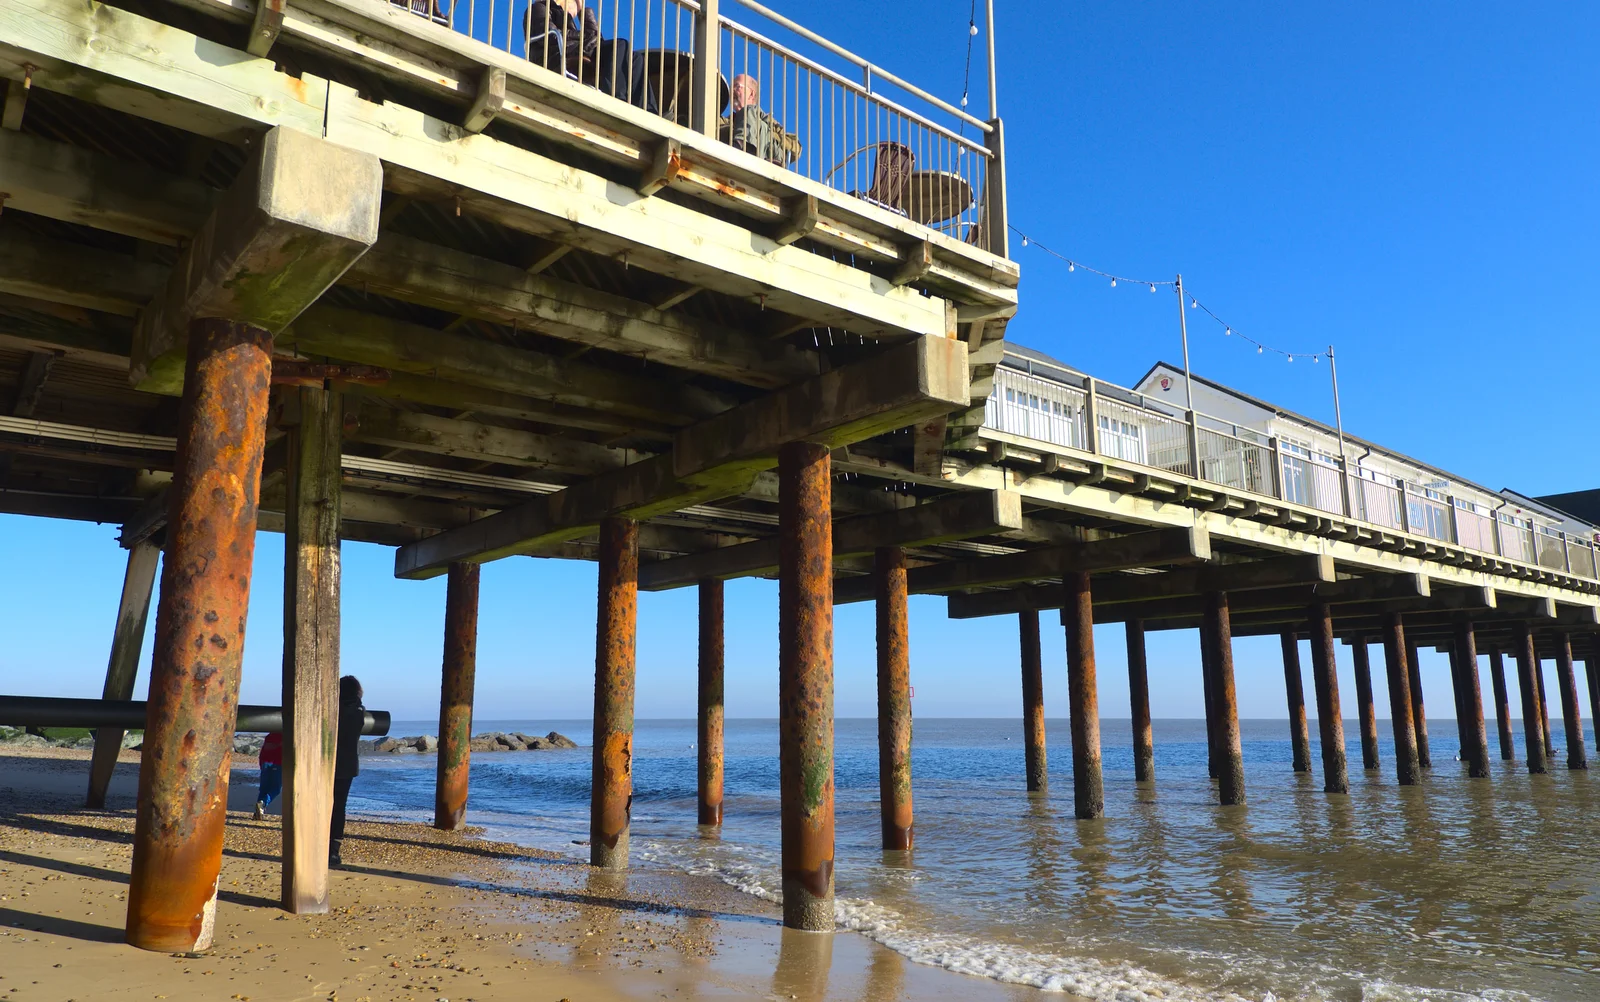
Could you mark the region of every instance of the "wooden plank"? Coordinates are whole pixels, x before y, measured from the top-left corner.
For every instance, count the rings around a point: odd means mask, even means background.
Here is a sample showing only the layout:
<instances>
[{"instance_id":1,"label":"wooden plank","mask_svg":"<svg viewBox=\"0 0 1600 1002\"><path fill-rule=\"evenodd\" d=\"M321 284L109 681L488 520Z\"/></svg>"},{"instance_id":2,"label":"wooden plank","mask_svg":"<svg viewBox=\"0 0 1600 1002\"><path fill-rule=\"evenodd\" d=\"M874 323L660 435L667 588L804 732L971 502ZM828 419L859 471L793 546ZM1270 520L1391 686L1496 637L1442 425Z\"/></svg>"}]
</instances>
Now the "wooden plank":
<instances>
[{"instance_id":1,"label":"wooden plank","mask_svg":"<svg viewBox=\"0 0 1600 1002\"><path fill-rule=\"evenodd\" d=\"M625 434L648 440L670 441L670 430L663 425L550 403L517 393L507 392L435 378L431 373L425 375L391 371L390 378L382 384L340 387L349 395L421 404L462 412L524 420L608 434Z\"/></svg>"},{"instance_id":2,"label":"wooden plank","mask_svg":"<svg viewBox=\"0 0 1600 1002\"><path fill-rule=\"evenodd\" d=\"M993 534L1022 528L1020 497L1011 492L964 492L896 511L877 513L836 520L833 529L833 553L836 558L872 553L877 547L926 545ZM653 591L688 586L704 579L723 579L772 573L778 566L779 539L773 537L641 566L639 588Z\"/></svg>"},{"instance_id":3,"label":"wooden plank","mask_svg":"<svg viewBox=\"0 0 1600 1002\"><path fill-rule=\"evenodd\" d=\"M17 387L11 407L11 415L21 417L31 416L36 408L51 369L58 356L55 352L41 351L31 351L29 355Z\"/></svg>"},{"instance_id":4,"label":"wooden plank","mask_svg":"<svg viewBox=\"0 0 1600 1002\"><path fill-rule=\"evenodd\" d=\"M189 320L196 317L218 317L248 323L277 334L324 292L376 241L382 190L382 168L377 159L288 128L274 128L257 145L257 151L191 241L184 246L163 291L141 315L135 334L130 374L135 386L153 392L180 393Z\"/></svg>"},{"instance_id":5,"label":"wooden plank","mask_svg":"<svg viewBox=\"0 0 1600 1002\"><path fill-rule=\"evenodd\" d=\"M555 472L589 475L624 466L630 457L628 450L616 449L571 438L560 438L492 425L371 406L352 408L346 419L346 438L354 441L398 447L431 454L456 456Z\"/></svg>"},{"instance_id":6,"label":"wooden plank","mask_svg":"<svg viewBox=\"0 0 1600 1002\"><path fill-rule=\"evenodd\" d=\"M129 551L124 583L117 613L102 698L108 700L130 700L133 696L142 647L161 549L157 543L145 541L133 546ZM122 728L101 727L96 730L86 802L89 808L104 808L109 784L114 772L125 732Z\"/></svg>"},{"instance_id":7,"label":"wooden plank","mask_svg":"<svg viewBox=\"0 0 1600 1002\"><path fill-rule=\"evenodd\" d=\"M778 447L790 441L812 441L835 448L965 404L967 381L964 344L940 337L923 337L776 392L677 433L670 453L637 463L401 549L396 554L396 576L408 578L436 577L453 561L485 561L573 539L592 531L603 516L618 515L643 518L745 491L757 474L776 466Z\"/></svg>"},{"instance_id":8,"label":"wooden plank","mask_svg":"<svg viewBox=\"0 0 1600 1002\"><path fill-rule=\"evenodd\" d=\"M339 719L340 627L341 402L339 395L319 388L298 387L288 437L282 687L284 712L282 906L292 914L325 913L328 908L329 829L332 811L335 751Z\"/></svg>"},{"instance_id":9,"label":"wooden plank","mask_svg":"<svg viewBox=\"0 0 1600 1002\"><path fill-rule=\"evenodd\" d=\"M0 293L0 347L25 351L45 351L106 368L126 370L131 346L132 322L122 317L91 314L75 308L66 308Z\"/></svg>"},{"instance_id":10,"label":"wooden plank","mask_svg":"<svg viewBox=\"0 0 1600 1002\"><path fill-rule=\"evenodd\" d=\"M131 317L137 314L160 288L168 269L156 264L136 261L130 256L36 236L16 229L0 229L0 292Z\"/></svg>"},{"instance_id":11,"label":"wooden plank","mask_svg":"<svg viewBox=\"0 0 1600 1002\"><path fill-rule=\"evenodd\" d=\"M394 234L386 234L345 276L346 283L388 296L502 324L517 324L559 338L757 386L777 387L817 373L819 364L815 353L777 344L708 322L699 321L618 296L532 273L523 269Z\"/></svg>"}]
</instances>

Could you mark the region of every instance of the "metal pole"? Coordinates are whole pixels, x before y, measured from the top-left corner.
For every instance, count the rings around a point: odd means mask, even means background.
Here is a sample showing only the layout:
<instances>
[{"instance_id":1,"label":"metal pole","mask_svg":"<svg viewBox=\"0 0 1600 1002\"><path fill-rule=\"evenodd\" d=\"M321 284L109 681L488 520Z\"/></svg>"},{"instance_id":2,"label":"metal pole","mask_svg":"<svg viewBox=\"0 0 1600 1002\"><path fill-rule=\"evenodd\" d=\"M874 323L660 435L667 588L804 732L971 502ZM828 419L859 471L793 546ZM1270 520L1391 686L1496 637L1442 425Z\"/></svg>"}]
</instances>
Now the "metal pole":
<instances>
[{"instance_id":1,"label":"metal pole","mask_svg":"<svg viewBox=\"0 0 1600 1002\"><path fill-rule=\"evenodd\" d=\"M1186 404L1185 409L1192 412L1193 408L1189 345L1187 337L1187 329L1185 308L1183 303L1184 293L1181 274L1177 274L1175 285L1180 311L1180 329L1182 340L1183 361L1184 367Z\"/></svg>"},{"instance_id":2,"label":"metal pole","mask_svg":"<svg viewBox=\"0 0 1600 1002\"><path fill-rule=\"evenodd\" d=\"M873 572L876 582L880 795L883 844L884 850L910 850L914 843L911 773L912 713L910 694L906 556L903 547L878 547Z\"/></svg>"},{"instance_id":3,"label":"metal pole","mask_svg":"<svg viewBox=\"0 0 1600 1002\"><path fill-rule=\"evenodd\" d=\"M986 6L987 16L988 87L989 109L989 118L993 120L999 118L996 83L995 24L994 5L993 0L987 0Z\"/></svg>"},{"instance_id":4,"label":"metal pole","mask_svg":"<svg viewBox=\"0 0 1600 1002\"><path fill-rule=\"evenodd\" d=\"M600 535L593 756L591 788L590 859L592 866L608 869L626 869L628 862L632 791L631 773L636 665L638 526L634 520L609 516L601 521Z\"/></svg>"},{"instance_id":5,"label":"metal pole","mask_svg":"<svg viewBox=\"0 0 1600 1002\"><path fill-rule=\"evenodd\" d=\"M1342 415L1337 375L1337 370L1334 349L1330 344L1328 351L1336 420L1336 425L1342 466L1345 460L1346 448L1345 438L1342 425Z\"/></svg>"},{"instance_id":6,"label":"metal pole","mask_svg":"<svg viewBox=\"0 0 1600 1002\"><path fill-rule=\"evenodd\" d=\"M475 685L476 651L481 569L477 564L453 563L448 571L443 649L438 755L436 767L436 800L434 826L442 830L459 830L464 826L469 784L472 717Z\"/></svg>"},{"instance_id":7,"label":"metal pole","mask_svg":"<svg viewBox=\"0 0 1600 1002\"><path fill-rule=\"evenodd\" d=\"M1032 609L1019 612L1025 753L1027 788L1030 792L1046 790L1048 785L1046 736L1043 704L1040 629L1038 612Z\"/></svg>"},{"instance_id":8,"label":"metal pole","mask_svg":"<svg viewBox=\"0 0 1600 1002\"><path fill-rule=\"evenodd\" d=\"M1104 816L1102 760L1098 708L1097 678L1093 638L1092 597L1089 572L1075 571L1065 575L1066 600L1061 613L1066 632L1075 816L1079 819L1094 819Z\"/></svg>"}]
</instances>

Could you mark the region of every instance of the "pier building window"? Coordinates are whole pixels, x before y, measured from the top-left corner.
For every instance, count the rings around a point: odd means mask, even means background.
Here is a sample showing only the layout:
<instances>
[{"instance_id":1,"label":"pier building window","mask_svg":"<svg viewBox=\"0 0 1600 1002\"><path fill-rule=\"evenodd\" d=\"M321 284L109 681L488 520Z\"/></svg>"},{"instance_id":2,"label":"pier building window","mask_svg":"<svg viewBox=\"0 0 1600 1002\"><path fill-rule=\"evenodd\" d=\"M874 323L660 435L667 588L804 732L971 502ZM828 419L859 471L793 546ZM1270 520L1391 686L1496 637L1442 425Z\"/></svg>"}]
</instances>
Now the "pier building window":
<instances>
[{"instance_id":1,"label":"pier building window","mask_svg":"<svg viewBox=\"0 0 1600 1002\"><path fill-rule=\"evenodd\" d=\"M1103 453L1115 458L1142 464L1146 462L1142 427L1130 422L1118 420L1106 415L1102 415L1098 417L1100 447Z\"/></svg>"}]
</instances>

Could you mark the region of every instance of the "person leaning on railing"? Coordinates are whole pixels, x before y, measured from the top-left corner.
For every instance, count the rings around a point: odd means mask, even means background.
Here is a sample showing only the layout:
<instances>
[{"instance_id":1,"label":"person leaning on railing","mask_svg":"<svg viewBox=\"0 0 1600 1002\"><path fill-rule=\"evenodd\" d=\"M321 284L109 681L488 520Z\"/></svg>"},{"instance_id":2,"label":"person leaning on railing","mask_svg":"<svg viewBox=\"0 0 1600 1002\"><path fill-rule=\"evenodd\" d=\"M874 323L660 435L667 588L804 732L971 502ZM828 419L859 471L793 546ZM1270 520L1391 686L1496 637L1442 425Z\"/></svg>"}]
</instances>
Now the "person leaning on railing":
<instances>
[{"instance_id":1,"label":"person leaning on railing","mask_svg":"<svg viewBox=\"0 0 1600 1002\"><path fill-rule=\"evenodd\" d=\"M603 39L596 11L581 0L536 0L525 12L526 58L530 61L654 113L658 111L658 102L650 86L643 55L633 53L627 38Z\"/></svg>"},{"instance_id":2,"label":"person leaning on railing","mask_svg":"<svg viewBox=\"0 0 1600 1002\"><path fill-rule=\"evenodd\" d=\"M747 73L734 76L731 86L731 114L720 119L719 137L722 141L777 165L784 166L799 159L803 150L802 142L760 107L760 83Z\"/></svg>"}]
</instances>

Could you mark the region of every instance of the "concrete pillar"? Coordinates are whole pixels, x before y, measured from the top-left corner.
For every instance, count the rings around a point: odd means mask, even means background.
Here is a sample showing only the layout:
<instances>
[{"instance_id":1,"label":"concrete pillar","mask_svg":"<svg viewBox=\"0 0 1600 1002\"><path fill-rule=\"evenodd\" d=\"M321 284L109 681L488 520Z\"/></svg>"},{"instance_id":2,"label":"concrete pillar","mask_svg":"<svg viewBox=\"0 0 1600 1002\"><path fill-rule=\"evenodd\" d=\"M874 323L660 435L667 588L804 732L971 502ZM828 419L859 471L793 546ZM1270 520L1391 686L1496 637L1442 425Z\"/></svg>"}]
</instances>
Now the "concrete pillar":
<instances>
[{"instance_id":1,"label":"concrete pillar","mask_svg":"<svg viewBox=\"0 0 1600 1002\"><path fill-rule=\"evenodd\" d=\"M1242 748L1232 654L1231 627L1227 594L1215 590L1205 596L1205 612L1206 627L1202 638L1210 648L1212 703L1216 712L1215 743L1217 758L1220 803L1225 806L1245 804L1245 792Z\"/></svg>"},{"instance_id":2,"label":"concrete pillar","mask_svg":"<svg viewBox=\"0 0 1600 1002\"><path fill-rule=\"evenodd\" d=\"M1517 661L1519 686L1524 716L1525 746L1529 774L1542 774L1547 772L1546 744L1542 731L1542 721L1538 703L1538 692L1535 680L1538 664L1532 633L1526 621L1514 625L1514 654Z\"/></svg>"},{"instance_id":3,"label":"concrete pillar","mask_svg":"<svg viewBox=\"0 0 1600 1002\"><path fill-rule=\"evenodd\" d=\"M1019 612L1019 627L1023 704L1023 725L1024 733L1027 789L1031 792L1048 790L1046 735L1042 688L1042 665L1039 616L1036 610Z\"/></svg>"},{"instance_id":4,"label":"concrete pillar","mask_svg":"<svg viewBox=\"0 0 1600 1002\"><path fill-rule=\"evenodd\" d=\"M336 744L339 714L341 556L340 546L342 410L341 395L318 387L297 387L286 391L285 421L291 423L287 433L285 553L282 682L284 717L283 746L283 826L282 907L293 914L320 914L328 911L328 871Z\"/></svg>"},{"instance_id":5,"label":"concrete pillar","mask_svg":"<svg viewBox=\"0 0 1600 1002\"><path fill-rule=\"evenodd\" d=\"M169 530L158 606L127 912L127 941L136 947L170 953L201 951L211 946L225 820L232 739L253 557L271 366L272 336L261 328L206 317L190 323L174 477L170 492Z\"/></svg>"},{"instance_id":6,"label":"concrete pillar","mask_svg":"<svg viewBox=\"0 0 1600 1002\"><path fill-rule=\"evenodd\" d=\"M1567 743L1567 763L1569 770L1582 770L1587 768L1586 749L1574 670L1570 636L1564 631L1559 631L1557 635L1556 660L1563 719Z\"/></svg>"},{"instance_id":7,"label":"concrete pillar","mask_svg":"<svg viewBox=\"0 0 1600 1002\"><path fill-rule=\"evenodd\" d=\"M1383 644L1397 763L1397 780L1400 785L1414 785L1419 782L1421 769L1418 755L1411 702L1410 673L1406 658L1408 648L1401 613L1386 614L1383 637Z\"/></svg>"},{"instance_id":8,"label":"concrete pillar","mask_svg":"<svg viewBox=\"0 0 1600 1002\"><path fill-rule=\"evenodd\" d=\"M1094 652L1092 598L1089 573L1073 572L1065 576L1065 603L1061 614L1066 633L1071 738L1072 742L1075 816L1080 819L1100 818L1104 813L1102 766L1096 666Z\"/></svg>"},{"instance_id":9,"label":"concrete pillar","mask_svg":"<svg viewBox=\"0 0 1600 1002\"><path fill-rule=\"evenodd\" d=\"M436 783L435 827L444 830L460 830L464 825L468 793L475 680L476 652L480 583L480 565L468 563L454 563L448 570L441 681L441 692Z\"/></svg>"},{"instance_id":10,"label":"concrete pillar","mask_svg":"<svg viewBox=\"0 0 1600 1002\"><path fill-rule=\"evenodd\" d=\"M1487 744L1474 628L1472 622L1460 621L1455 625L1454 649L1457 653L1458 669L1457 681L1462 725L1462 757L1469 767L1469 776L1476 778L1488 778L1489 772Z\"/></svg>"},{"instance_id":11,"label":"concrete pillar","mask_svg":"<svg viewBox=\"0 0 1600 1002\"><path fill-rule=\"evenodd\" d=\"M1416 643L1407 640L1407 657L1412 705L1414 730L1417 744L1419 764L1423 770L1431 769L1431 756L1429 746L1424 696L1420 672L1420 663Z\"/></svg>"},{"instance_id":12,"label":"concrete pillar","mask_svg":"<svg viewBox=\"0 0 1600 1002\"><path fill-rule=\"evenodd\" d=\"M1363 765L1364 770L1376 770L1380 768L1377 726L1370 662L1370 649L1365 637L1358 639L1352 646L1353 663L1358 696L1358 714L1362 745Z\"/></svg>"},{"instance_id":13,"label":"concrete pillar","mask_svg":"<svg viewBox=\"0 0 1600 1002\"><path fill-rule=\"evenodd\" d=\"M594 727L591 793L591 866L610 869L627 868L628 860L632 792L631 769L636 673L638 529L636 521L621 517L607 517L600 524Z\"/></svg>"},{"instance_id":14,"label":"concrete pillar","mask_svg":"<svg viewBox=\"0 0 1600 1002\"><path fill-rule=\"evenodd\" d=\"M1498 740L1501 760L1509 761L1514 760L1514 747L1513 734L1510 716L1508 691L1503 653L1497 649L1490 653L1492 690L1495 702Z\"/></svg>"},{"instance_id":15,"label":"concrete pillar","mask_svg":"<svg viewBox=\"0 0 1600 1002\"><path fill-rule=\"evenodd\" d=\"M133 694L154 583L160 556L160 545L147 539L129 548L128 561L113 636L102 698L108 700L130 700ZM90 808L103 808L125 733L121 728L101 727L96 729L86 804Z\"/></svg>"},{"instance_id":16,"label":"concrete pillar","mask_svg":"<svg viewBox=\"0 0 1600 1002\"><path fill-rule=\"evenodd\" d=\"M698 751L698 823L704 825L721 825L723 818L724 783L724 582L718 579L705 579L698 584L699 612L697 747Z\"/></svg>"},{"instance_id":17,"label":"concrete pillar","mask_svg":"<svg viewBox=\"0 0 1600 1002\"><path fill-rule=\"evenodd\" d=\"M910 850L913 846L913 802L911 780L912 707L910 697L906 559L904 550L898 547L881 547L876 550L874 569L876 592L878 676L878 722L882 842L884 850Z\"/></svg>"},{"instance_id":18,"label":"concrete pillar","mask_svg":"<svg viewBox=\"0 0 1600 1002\"><path fill-rule=\"evenodd\" d=\"M1321 740L1325 793L1348 793L1347 764L1339 696L1331 612L1327 602L1317 602L1310 607L1309 614L1314 686Z\"/></svg>"},{"instance_id":19,"label":"concrete pillar","mask_svg":"<svg viewBox=\"0 0 1600 1002\"><path fill-rule=\"evenodd\" d=\"M1304 699L1302 669L1300 664L1297 634L1293 631L1284 631L1281 635L1281 645L1287 696L1293 763L1293 770L1298 773L1311 772L1311 766L1308 721Z\"/></svg>"},{"instance_id":20,"label":"concrete pillar","mask_svg":"<svg viewBox=\"0 0 1600 1002\"><path fill-rule=\"evenodd\" d=\"M1151 782L1154 778L1153 732L1150 709L1144 623L1139 620L1128 620L1125 625L1125 630L1130 692L1131 725L1136 782Z\"/></svg>"},{"instance_id":21,"label":"concrete pillar","mask_svg":"<svg viewBox=\"0 0 1600 1002\"><path fill-rule=\"evenodd\" d=\"M780 511L780 771L782 838L781 859L784 924L791 928L826 931L834 928L834 827L831 465L828 448L810 443L788 443L779 451Z\"/></svg>"}]
</instances>

